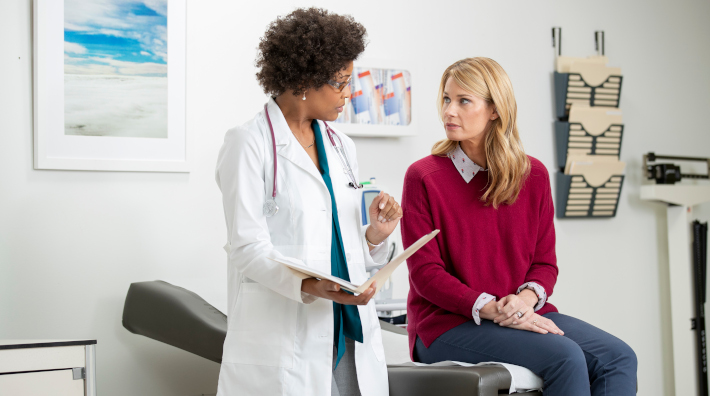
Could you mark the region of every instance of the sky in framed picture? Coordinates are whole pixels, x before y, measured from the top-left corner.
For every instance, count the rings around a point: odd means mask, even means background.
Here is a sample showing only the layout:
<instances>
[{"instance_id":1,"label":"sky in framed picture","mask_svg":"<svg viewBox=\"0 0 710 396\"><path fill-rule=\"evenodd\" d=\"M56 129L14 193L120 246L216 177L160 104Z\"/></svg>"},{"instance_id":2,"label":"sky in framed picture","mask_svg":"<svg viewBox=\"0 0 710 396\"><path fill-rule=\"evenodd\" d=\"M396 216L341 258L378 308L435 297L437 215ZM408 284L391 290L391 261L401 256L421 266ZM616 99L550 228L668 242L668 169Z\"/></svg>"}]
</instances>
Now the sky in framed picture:
<instances>
[{"instance_id":1,"label":"sky in framed picture","mask_svg":"<svg viewBox=\"0 0 710 396\"><path fill-rule=\"evenodd\" d=\"M64 0L64 135L156 138L168 138L168 107L167 0Z\"/></svg>"},{"instance_id":2,"label":"sky in framed picture","mask_svg":"<svg viewBox=\"0 0 710 396\"><path fill-rule=\"evenodd\" d=\"M405 70L355 67L353 71L351 86L351 97L336 123L351 124L397 125L406 126L411 123L411 77L409 72Z\"/></svg>"}]
</instances>

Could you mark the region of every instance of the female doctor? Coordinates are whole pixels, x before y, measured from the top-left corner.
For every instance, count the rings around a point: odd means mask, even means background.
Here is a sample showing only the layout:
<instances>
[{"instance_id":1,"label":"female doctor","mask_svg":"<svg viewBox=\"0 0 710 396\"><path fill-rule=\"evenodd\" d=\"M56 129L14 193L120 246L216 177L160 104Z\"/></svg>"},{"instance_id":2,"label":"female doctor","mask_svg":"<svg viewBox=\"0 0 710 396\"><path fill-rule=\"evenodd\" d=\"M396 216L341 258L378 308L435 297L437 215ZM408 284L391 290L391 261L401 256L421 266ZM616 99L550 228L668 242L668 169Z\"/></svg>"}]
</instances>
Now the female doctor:
<instances>
[{"instance_id":1,"label":"female doctor","mask_svg":"<svg viewBox=\"0 0 710 396\"><path fill-rule=\"evenodd\" d=\"M354 61L364 49L366 30L351 18L312 8L297 10L271 23L259 45L257 78L264 91L272 97L252 120L227 132L218 160L216 179L222 192L229 242L227 246L229 288L228 325L218 386L218 396L245 395L388 395L388 380L380 329L373 300L374 287L357 296L345 292L328 280L303 279L283 265L270 259L294 258L313 268L359 284L367 280L365 265L383 264L386 257L386 241L402 216L402 209L389 195L381 193L368 208L372 225L362 227L360 221L361 198L355 148L351 139L333 129L328 123L338 117L349 95Z\"/></svg>"}]
</instances>

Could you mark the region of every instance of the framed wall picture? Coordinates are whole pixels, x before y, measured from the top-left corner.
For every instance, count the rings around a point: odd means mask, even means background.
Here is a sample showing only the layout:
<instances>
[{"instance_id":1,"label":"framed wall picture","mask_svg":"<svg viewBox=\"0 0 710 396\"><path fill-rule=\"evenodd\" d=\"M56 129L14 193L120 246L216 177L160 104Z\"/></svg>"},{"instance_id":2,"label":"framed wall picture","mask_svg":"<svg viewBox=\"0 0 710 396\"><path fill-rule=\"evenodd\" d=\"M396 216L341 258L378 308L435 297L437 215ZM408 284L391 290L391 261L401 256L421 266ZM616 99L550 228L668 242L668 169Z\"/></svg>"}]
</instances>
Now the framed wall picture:
<instances>
[{"instance_id":1,"label":"framed wall picture","mask_svg":"<svg viewBox=\"0 0 710 396\"><path fill-rule=\"evenodd\" d=\"M413 72L410 68L393 61L386 61L369 59L355 61L351 85L351 96L339 118L334 122L334 126L350 136L375 137L399 137L416 135L415 95L412 91L412 78Z\"/></svg>"},{"instance_id":2,"label":"framed wall picture","mask_svg":"<svg viewBox=\"0 0 710 396\"><path fill-rule=\"evenodd\" d=\"M99 2L88 0L34 0L34 169L61 169L68 170L189 172L189 147L185 119L186 51L186 0L106 0Z\"/></svg>"}]
</instances>

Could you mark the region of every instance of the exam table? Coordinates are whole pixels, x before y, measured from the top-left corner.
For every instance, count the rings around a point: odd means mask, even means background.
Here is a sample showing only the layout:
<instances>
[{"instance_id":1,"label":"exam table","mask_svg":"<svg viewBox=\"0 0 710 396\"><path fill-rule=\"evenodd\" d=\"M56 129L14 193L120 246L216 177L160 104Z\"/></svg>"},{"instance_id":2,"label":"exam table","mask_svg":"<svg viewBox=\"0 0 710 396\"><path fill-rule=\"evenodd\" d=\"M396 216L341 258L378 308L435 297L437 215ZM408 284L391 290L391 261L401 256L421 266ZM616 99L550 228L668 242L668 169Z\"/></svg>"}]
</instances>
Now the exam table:
<instances>
[{"instance_id":1,"label":"exam table","mask_svg":"<svg viewBox=\"0 0 710 396\"><path fill-rule=\"evenodd\" d=\"M131 284L126 297L123 313L123 326L131 332L154 339L195 354L221 364L223 345L227 329L227 316L198 295L188 290L163 281L150 281ZM450 366L436 366L388 365L390 396L427 396L431 395L468 396L492 396L500 394L508 394L512 379L511 374L504 367L496 366L472 367ZM380 321L381 329L396 338L406 337L406 331L396 326ZM529 396L542 396L541 392L534 391L515 394ZM383 339L386 345L387 340L383 332Z\"/></svg>"}]
</instances>

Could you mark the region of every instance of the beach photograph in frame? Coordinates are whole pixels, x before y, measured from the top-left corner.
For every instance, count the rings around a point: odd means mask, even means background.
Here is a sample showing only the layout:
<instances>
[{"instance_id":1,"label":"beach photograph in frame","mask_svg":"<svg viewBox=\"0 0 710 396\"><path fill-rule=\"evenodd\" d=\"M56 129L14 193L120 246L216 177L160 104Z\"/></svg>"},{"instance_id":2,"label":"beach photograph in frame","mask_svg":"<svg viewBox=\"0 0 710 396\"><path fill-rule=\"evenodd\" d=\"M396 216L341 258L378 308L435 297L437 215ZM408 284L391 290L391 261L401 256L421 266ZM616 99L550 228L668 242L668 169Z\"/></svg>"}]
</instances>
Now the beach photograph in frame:
<instances>
[{"instance_id":1,"label":"beach photograph in frame","mask_svg":"<svg viewBox=\"0 0 710 396\"><path fill-rule=\"evenodd\" d=\"M187 134L185 128L185 74L186 0L34 0L34 68L35 169L189 172Z\"/></svg>"},{"instance_id":2,"label":"beach photograph in frame","mask_svg":"<svg viewBox=\"0 0 710 396\"><path fill-rule=\"evenodd\" d=\"M64 0L64 99L65 135L167 138L167 58L167 0L136 2L121 0L102 1L74 0Z\"/></svg>"}]
</instances>

